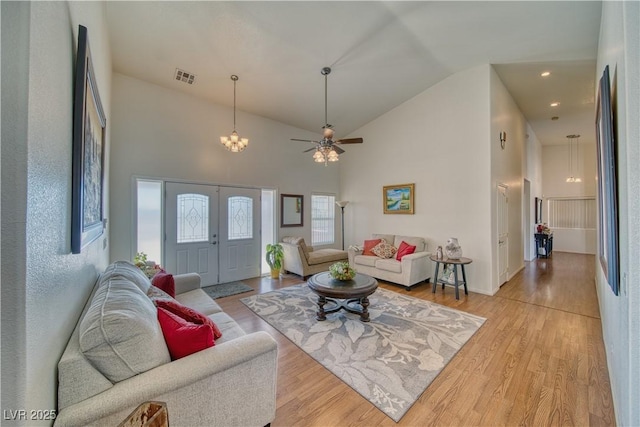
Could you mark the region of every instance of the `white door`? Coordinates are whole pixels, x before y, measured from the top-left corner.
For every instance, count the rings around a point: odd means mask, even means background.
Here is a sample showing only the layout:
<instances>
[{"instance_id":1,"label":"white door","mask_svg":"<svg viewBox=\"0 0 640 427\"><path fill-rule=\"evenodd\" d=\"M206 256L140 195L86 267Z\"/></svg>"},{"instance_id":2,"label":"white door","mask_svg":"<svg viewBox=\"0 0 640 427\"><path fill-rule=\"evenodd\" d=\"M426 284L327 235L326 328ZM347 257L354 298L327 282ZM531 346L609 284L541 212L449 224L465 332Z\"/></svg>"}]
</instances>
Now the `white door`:
<instances>
[{"instance_id":1,"label":"white door","mask_svg":"<svg viewBox=\"0 0 640 427\"><path fill-rule=\"evenodd\" d=\"M218 186L166 182L165 211L165 266L168 272L175 274L194 272L200 273L202 287L218 283Z\"/></svg>"},{"instance_id":2,"label":"white door","mask_svg":"<svg viewBox=\"0 0 640 427\"><path fill-rule=\"evenodd\" d=\"M219 266L220 284L259 276L261 272L261 206L260 201L261 193L259 189L220 187L219 199L220 213Z\"/></svg>"},{"instance_id":3,"label":"white door","mask_svg":"<svg viewBox=\"0 0 640 427\"><path fill-rule=\"evenodd\" d=\"M508 279L508 247L509 243L508 222L508 202L507 187L503 185L498 185L497 201L498 233L498 264L499 286L505 283Z\"/></svg>"}]
</instances>

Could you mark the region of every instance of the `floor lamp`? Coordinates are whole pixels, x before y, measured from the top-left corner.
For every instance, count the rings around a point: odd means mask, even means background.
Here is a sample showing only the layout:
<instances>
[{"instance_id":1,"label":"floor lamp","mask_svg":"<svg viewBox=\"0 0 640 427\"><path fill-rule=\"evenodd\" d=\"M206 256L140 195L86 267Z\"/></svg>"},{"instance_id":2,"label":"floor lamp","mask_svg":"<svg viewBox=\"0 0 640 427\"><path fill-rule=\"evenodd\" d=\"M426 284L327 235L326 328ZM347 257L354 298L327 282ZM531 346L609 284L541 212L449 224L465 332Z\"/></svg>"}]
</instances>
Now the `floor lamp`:
<instances>
[{"instance_id":1,"label":"floor lamp","mask_svg":"<svg viewBox=\"0 0 640 427\"><path fill-rule=\"evenodd\" d=\"M344 250L344 209L349 202L347 201L336 201L336 205L341 208L341 228L342 246L342 250Z\"/></svg>"}]
</instances>

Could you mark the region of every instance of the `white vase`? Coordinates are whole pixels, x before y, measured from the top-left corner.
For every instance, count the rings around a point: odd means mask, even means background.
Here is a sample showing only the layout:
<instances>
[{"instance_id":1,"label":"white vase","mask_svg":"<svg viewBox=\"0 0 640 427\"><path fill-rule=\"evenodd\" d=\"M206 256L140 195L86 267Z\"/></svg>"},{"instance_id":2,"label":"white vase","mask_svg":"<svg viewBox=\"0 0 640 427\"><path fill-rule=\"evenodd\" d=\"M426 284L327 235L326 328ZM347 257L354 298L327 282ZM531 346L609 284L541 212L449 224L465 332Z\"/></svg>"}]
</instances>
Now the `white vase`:
<instances>
[{"instance_id":1,"label":"white vase","mask_svg":"<svg viewBox=\"0 0 640 427\"><path fill-rule=\"evenodd\" d=\"M453 259L458 259L462 257L462 250L458 242L457 238L452 238L448 239L447 244L445 247L445 252L448 258Z\"/></svg>"}]
</instances>

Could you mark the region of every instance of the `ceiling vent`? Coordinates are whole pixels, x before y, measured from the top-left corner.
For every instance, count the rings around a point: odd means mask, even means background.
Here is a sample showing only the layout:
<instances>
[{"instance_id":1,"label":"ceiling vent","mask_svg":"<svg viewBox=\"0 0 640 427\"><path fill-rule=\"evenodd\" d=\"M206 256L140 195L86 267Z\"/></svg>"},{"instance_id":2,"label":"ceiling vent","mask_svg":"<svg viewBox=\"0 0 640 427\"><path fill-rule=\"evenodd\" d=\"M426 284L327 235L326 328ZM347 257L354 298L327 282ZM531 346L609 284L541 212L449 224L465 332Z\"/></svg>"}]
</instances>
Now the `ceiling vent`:
<instances>
[{"instance_id":1,"label":"ceiling vent","mask_svg":"<svg viewBox=\"0 0 640 427\"><path fill-rule=\"evenodd\" d=\"M185 71L178 68L176 68L175 79L175 80L189 84L192 85L195 81L196 76L193 74Z\"/></svg>"}]
</instances>

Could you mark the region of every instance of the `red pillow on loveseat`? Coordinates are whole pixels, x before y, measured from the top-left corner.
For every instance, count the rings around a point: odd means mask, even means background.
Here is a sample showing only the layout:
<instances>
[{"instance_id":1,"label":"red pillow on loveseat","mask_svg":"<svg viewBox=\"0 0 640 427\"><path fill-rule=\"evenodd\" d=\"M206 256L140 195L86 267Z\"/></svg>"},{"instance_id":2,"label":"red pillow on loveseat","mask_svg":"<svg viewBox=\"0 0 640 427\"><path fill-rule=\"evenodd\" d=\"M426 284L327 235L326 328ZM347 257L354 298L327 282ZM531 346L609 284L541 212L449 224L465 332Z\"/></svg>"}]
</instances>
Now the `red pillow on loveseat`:
<instances>
[{"instance_id":1,"label":"red pillow on loveseat","mask_svg":"<svg viewBox=\"0 0 640 427\"><path fill-rule=\"evenodd\" d=\"M362 255L366 255L375 256L377 255L372 252L372 249L382 241L382 239L376 239L372 240L365 240L364 242Z\"/></svg>"},{"instance_id":2,"label":"red pillow on loveseat","mask_svg":"<svg viewBox=\"0 0 640 427\"><path fill-rule=\"evenodd\" d=\"M396 255L396 260L401 261L402 257L406 255L412 254L416 251L416 246L410 245L405 242L406 241L402 241L398 248Z\"/></svg>"}]
</instances>

